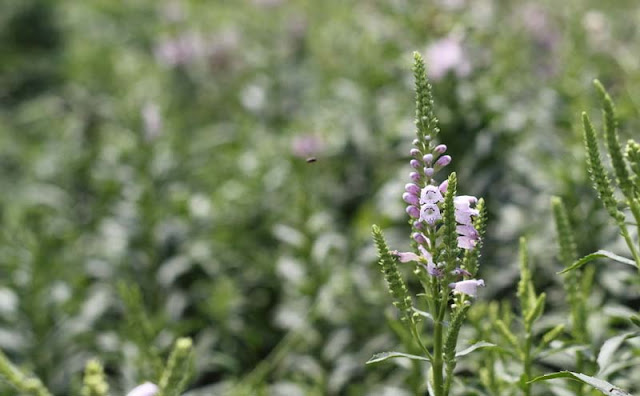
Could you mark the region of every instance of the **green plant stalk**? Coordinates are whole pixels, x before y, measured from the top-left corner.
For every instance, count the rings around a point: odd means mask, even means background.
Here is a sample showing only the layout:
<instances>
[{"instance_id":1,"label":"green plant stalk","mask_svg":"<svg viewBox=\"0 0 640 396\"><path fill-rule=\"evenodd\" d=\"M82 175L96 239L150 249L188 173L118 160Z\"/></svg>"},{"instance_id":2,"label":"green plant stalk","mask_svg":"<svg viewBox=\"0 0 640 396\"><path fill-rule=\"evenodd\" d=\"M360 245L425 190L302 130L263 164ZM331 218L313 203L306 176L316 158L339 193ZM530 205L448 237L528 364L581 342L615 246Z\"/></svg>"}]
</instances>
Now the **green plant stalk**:
<instances>
[{"instance_id":1,"label":"green plant stalk","mask_svg":"<svg viewBox=\"0 0 640 396\"><path fill-rule=\"evenodd\" d=\"M524 370L523 374L524 378L523 385L523 391L525 396L531 396L531 386L528 382L532 377L532 356L531 358L532 340L531 325L529 324L526 331L525 346L523 352L523 360Z\"/></svg>"},{"instance_id":2,"label":"green plant stalk","mask_svg":"<svg viewBox=\"0 0 640 396\"><path fill-rule=\"evenodd\" d=\"M636 264L639 274L640 272L640 257L632 239L626 226L623 220L618 222L621 234L623 237L629 249Z\"/></svg>"},{"instance_id":3,"label":"green plant stalk","mask_svg":"<svg viewBox=\"0 0 640 396\"><path fill-rule=\"evenodd\" d=\"M439 314L435 321L434 328L434 350L432 363L433 385L435 396L445 396L443 384L443 324Z\"/></svg>"}]
</instances>

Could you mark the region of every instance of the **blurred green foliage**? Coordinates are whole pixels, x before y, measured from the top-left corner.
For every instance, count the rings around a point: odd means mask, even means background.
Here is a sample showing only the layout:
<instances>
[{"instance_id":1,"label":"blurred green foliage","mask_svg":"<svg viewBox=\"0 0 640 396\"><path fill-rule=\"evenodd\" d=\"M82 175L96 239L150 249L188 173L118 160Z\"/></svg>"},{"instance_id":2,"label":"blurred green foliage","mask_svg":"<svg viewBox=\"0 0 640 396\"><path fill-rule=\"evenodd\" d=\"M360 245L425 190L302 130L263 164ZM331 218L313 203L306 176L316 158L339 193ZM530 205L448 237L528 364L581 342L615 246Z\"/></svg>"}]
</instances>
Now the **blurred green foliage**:
<instances>
[{"instance_id":1,"label":"blurred green foliage","mask_svg":"<svg viewBox=\"0 0 640 396\"><path fill-rule=\"evenodd\" d=\"M419 387L420 370L363 365L374 352L402 343L402 334L390 335L393 314L369 238L370 223L382 224L394 248L408 243L401 193L408 176L407 158L413 133L411 51L423 52L433 79L442 142L448 145L462 193L485 197L489 210L489 224L480 271L488 286L481 298L514 300L517 277L517 239L526 233L536 265L536 290L546 291L550 313L541 319L545 329L564 321L564 296L558 280L549 196L560 195L566 204L580 255L619 243L588 183L577 120L579 111L597 106L589 84L597 76L617 101L623 142L640 126L635 93L640 90L639 38L640 6L636 2L475 0L322 2L298 0L206 1L6 0L0 7L0 347L16 364L38 375L56 395L79 394L84 362L98 356L103 363L113 394L121 394L144 380L157 380L157 360L166 358L176 337L193 336L196 360L190 396L227 392L243 379L270 395L409 394ZM594 340L601 340L640 297L622 271L599 271L593 297ZM474 372L481 363L471 357L459 370ZM466 331L482 337L481 315ZM0 396L15 392L0 384Z\"/></svg>"}]
</instances>

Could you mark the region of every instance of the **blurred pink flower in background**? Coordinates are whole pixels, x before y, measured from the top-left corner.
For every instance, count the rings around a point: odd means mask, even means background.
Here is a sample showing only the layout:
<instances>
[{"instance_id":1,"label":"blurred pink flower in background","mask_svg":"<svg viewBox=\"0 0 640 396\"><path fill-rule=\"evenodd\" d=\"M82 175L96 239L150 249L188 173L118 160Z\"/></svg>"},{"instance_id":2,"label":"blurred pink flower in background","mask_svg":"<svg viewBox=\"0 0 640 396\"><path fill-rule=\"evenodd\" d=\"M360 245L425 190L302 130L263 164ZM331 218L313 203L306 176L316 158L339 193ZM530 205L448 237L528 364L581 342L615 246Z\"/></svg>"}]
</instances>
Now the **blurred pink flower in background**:
<instances>
[{"instance_id":1,"label":"blurred pink flower in background","mask_svg":"<svg viewBox=\"0 0 640 396\"><path fill-rule=\"evenodd\" d=\"M304 158L314 156L320 153L324 148L324 144L322 140L318 137L314 135L306 134L296 136L292 139L291 146L291 150L293 155L297 157Z\"/></svg>"},{"instance_id":2,"label":"blurred pink flower in background","mask_svg":"<svg viewBox=\"0 0 640 396\"><path fill-rule=\"evenodd\" d=\"M142 109L141 112L143 123L144 132L145 140L150 141L160 135L162 127L162 119L158 105L154 103L146 103Z\"/></svg>"},{"instance_id":3,"label":"blurred pink flower in background","mask_svg":"<svg viewBox=\"0 0 640 396\"><path fill-rule=\"evenodd\" d=\"M471 65L459 39L452 36L448 36L432 43L427 49L425 59L429 73L429 77L435 81L439 80L446 76L449 71L453 72L456 76L461 77L467 76L471 71Z\"/></svg>"}]
</instances>

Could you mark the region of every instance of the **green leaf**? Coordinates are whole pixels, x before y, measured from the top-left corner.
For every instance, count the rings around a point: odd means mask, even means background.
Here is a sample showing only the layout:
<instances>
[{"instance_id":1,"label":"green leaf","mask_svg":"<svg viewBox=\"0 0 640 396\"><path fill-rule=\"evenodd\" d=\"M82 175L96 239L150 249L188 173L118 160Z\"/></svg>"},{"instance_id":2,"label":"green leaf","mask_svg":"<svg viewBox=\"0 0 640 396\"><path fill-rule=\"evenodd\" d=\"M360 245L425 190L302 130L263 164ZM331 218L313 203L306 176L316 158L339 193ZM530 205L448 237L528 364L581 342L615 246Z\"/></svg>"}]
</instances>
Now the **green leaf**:
<instances>
[{"instance_id":1,"label":"green leaf","mask_svg":"<svg viewBox=\"0 0 640 396\"><path fill-rule=\"evenodd\" d=\"M388 359L397 358L406 358L414 360L426 361L430 361L428 358L421 356L391 351L393 352L383 352L375 354L365 363L367 364L371 364L380 362Z\"/></svg>"},{"instance_id":2,"label":"green leaf","mask_svg":"<svg viewBox=\"0 0 640 396\"><path fill-rule=\"evenodd\" d=\"M559 378L567 378L579 381L589 385L600 391L606 395L613 396L634 396L629 393L603 380L580 373L565 371L549 374L547 374L536 378L528 382L529 384L542 381Z\"/></svg>"},{"instance_id":3,"label":"green leaf","mask_svg":"<svg viewBox=\"0 0 640 396\"><path fill-rule=\"evenodd\" d=\"M604 250L599 250L596 252L583 257L577 261L569 267L558 273L558 274L562 274L575 269L579 268L587 263L596 259L603 258L608 258L621 263L636 267L636 263L632 260L615 254L611 252Z\"/></svg>"},{"instance_id":4,"label":"green leaf","mask_svg":"<svg viewBox=\"0 0 640 396\"><path fill-rule=\"evenodd\" d=\"M478 349L482 348L497 347L497 345L495 344L483 341L479 341L461 351L460 351L455 354L456 358L458 358L467 355L472 352Z\"/></svg>"},{"instance_id":5,"label":"green leaf","mask_svg":"<svg viewBox=\"0 0 640 396\"><path fill-rule=\"evenodd\" d=\"M630 317L631 322L637 326L640 327L640 316L636 315Z\"/></svg>"},{"instance_id":6,"label":"green leaf","mask_svg":"<svg viewBox=\"0 0 640 396\"><path fill-rule=\"evenodd\" d=\"M625 340L639 336L640 332L630 332L628 333L622 334L611 338L604 342L601 348L597 358L597 362L599 369L598 374L602 374L606 371L607 367L611 364L615 353Z\"/></svg>"}]
</instances>

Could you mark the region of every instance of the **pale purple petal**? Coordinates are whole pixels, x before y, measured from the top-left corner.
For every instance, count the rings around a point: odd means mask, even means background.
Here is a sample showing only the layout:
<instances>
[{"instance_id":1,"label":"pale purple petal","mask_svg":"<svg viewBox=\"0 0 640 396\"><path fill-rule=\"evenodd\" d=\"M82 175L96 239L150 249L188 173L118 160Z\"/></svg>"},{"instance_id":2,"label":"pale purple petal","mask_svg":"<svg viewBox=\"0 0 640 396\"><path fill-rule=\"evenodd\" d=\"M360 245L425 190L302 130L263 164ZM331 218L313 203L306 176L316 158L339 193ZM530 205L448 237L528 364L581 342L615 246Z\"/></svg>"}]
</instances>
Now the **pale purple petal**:
<instances>
[{"instance_id":1,"label":"pale purple petal","mask_svg":"<svg viewBox=\"0 0 640 396\"><path fill-rule=\"evenodd\" d=\"M447 150L447 146L443 144L439 144L441 145L436 146L434 150L435 152L439 154L443 154Z\"/></svg>"},{"instance_id":2,"label":"pale purple petal","mask_svg":"<svg viewBox=\"0 0 640 396\"><path fill-rule=\"evenodd\" d=\"M426 266L428 274L435 277L442 277L443 274L441 270L431 261L429 261Z\"/></svg>"},{"instance_id":3,"label":"pale purple petal","mask_svg":"<svg viewBox=\"0 0 640 396\"><path fill-rule=\"evenodd\" d=\"M159 390L158 386L154 384L149 382L145 382L131 390L126 396L153 396L157 394Z\"/></svg>"},{"instance_id":4,"label":"pale purple petal","mask_svg":"<svg viewBox=\"0 0 640 396\"><path fill-rule=\"evenodd\" d=\"M456 231L459 235L466 236L473 239L478 239L479 235L478 232L473 226L469 225L459 225L456 227Z\"/></svg>"},{"instance_id":5,"label":"pale purple petal","mask_svg":"<svg viewBox=\"0 0 640 396\"><path fill-rule=\"evenodd\" d=\"M467 236L458 236L457 240L458 244L458 247L467 250L471 250L475 247L477 243L477 239L474 239Z\"/></svg>"},{"instance_id":6,"label":"pale purple petal","mask_svg":"<svg viewBox=\"0 0 640 396\"><path fill-rule=\"evenodd\" d=\"M470 280L466 280L453 283L449 284L449 287L453 289L454 292L459 293L465 294L473 297L477 297L477 288L485 286L483 279L478 280L472 279Z\"/></svg>"},{"instance_id":7,"label":"pale purple petal","mask_svg":"<svg viewBox=\"0 0 640 396\"><path fill-rule=\"evenodd\" d=\"M435 204L444 200L444 199L437 186L429 185L422 189L420 200L420 204Z\"/></svg>"},{"instance_id":8,"label":"pale purple petal","mask_svg":"<svg viewBox=\"0 0 640 396\"><path fill-rule=\"evenodd\" d=\"M436 204L425 204L421 206L420 215L420 220L424 221L430 225L434 225L437 221L441 219L440 210Z\"/></svg>"}]
</instances>

